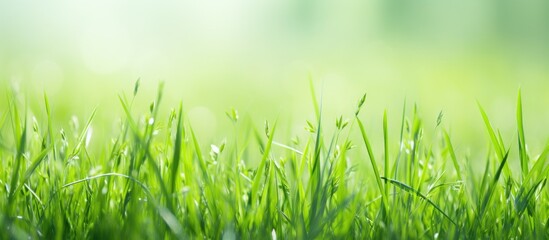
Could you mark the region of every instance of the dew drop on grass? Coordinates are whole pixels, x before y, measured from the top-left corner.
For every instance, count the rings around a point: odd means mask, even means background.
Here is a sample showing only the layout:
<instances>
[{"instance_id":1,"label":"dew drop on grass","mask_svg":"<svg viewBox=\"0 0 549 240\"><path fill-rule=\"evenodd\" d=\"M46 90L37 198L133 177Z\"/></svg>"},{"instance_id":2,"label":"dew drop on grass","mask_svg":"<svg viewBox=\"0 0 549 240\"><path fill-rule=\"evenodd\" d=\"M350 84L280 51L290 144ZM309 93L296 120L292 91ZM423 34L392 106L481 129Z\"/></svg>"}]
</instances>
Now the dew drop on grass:
<instances>
[{"instance_id":1,"label":"dew drop on grass","mask_svg":"<svg viewBox=\"0 0 549 240\"><path fill-rule=\"evenodd\" d=\"M89 127L89 128L86 134L85 145L87 147L88 147L93 133L93 131L92 127Z\"/></svg>"},{"instance_id":2,"label":"dew drop on grass","mask_svg":"<svg viewBox=\"0 0 549 240\"><path fill-rule=\"evenodd\" d=\"M70 124L69 122L72 131L77 132L79 128L79 121L77 116L73 115L71 118Z\"/></svg>"},{"instance_id":3,"label":"dew drop on grass","mask_svg":"<svg viewBox=\"0 0 549 240\"><path fill-rule=\"evenodd\" d=\"M219 147L215 146L217 145L211 144L211 151L215 154L219 154L220 152L220 151Z\"/></svg>"},{"instance_id":4,"label":"dew drop on grass","mask_svg":"<svg viewBox=\"0 0 549 240\"><path fill-rule=\"evenodd\" d=\"M71 157L70 157L68 161L72 166L73 163L74 165L76 161L80 160L80 157L76 155Z\"/></svg>"},{"instance_id":5,"label":"dew drop on grass","mask_svg":"<svg viewBox=\"0 0 549 240\"><path fill-rule=\"evenodd\" d=\"M93 168L89 171L89 175L92 176L96 175L101 172L102 168L102 166L97 166Z\"/></svg>"},{"instance_id":6,"label":"dew drop on grass","mask_svg":"<svg viewBox=\"0 0 549 240\"><path fill-rule=\"evenodd\" d=\"M277 239L277 237L275 229L273 229L271 233L272 235L272 239L275 240Z\"/></svg>"},{"instance_id":7,"label":"dew drop on grass","mask_svg":"<svg viewBox=\"0 0 549 240\"><path fill-rule=\"evenodd\" d=\"M402 151L405 147L405 146L404 142L401 142L400 147L400 151Z\"/></svg>"}]
</instances>

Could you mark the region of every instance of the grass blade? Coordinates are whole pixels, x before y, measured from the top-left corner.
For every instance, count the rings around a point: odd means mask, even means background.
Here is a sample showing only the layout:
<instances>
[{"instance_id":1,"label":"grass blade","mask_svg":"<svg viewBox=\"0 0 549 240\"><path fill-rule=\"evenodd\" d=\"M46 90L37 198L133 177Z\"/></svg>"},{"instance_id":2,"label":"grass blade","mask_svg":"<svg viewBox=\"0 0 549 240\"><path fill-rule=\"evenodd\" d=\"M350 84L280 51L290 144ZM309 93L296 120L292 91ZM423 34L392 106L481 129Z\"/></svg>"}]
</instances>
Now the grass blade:
<instances>
[{"instance_id":1,"label":"grass blade","mask_svg":"<svg viewBox=\"0 0 549 240\"><path fill-rule=\"evenodd\" d=\"M27 181L41 163L42 163L46 156L52 148L54 146L50 145L39 154L38 155L32 163L25 172L21 181L21 182L15 191L16 191L21 188L23 184Z\"/></svg>"},{"instance_id":2,"label":"grass blade","mask_svg":"<svg viewBox=\"0 0 549 240\"><path fill-rule=\"evenodd\" d=\"M444 129L443 132L444 139L447 145L447 148L449 152L455 169L459 180L463 180L462 176L461 175L461 169L456 156L452 143L448 134Z\"/></svg>"},{"instance_id":3,"label":"grass blade","mask_svg":"<svg viewBox=\"0 0 549 240\"><path fill-rule=\"evenodd\" d=\"M25 116L22 131L18 138L17 150L15 158L15 165L12 171L8 199L8 213L12 214L14 199L18 182L20 176L19 172L21 167L24 156L23 156L26 150L27 138L27 111L25 107ZM17 106L14 98L11 106L10 111L12 114L12 121L14 124L14 132L17 137L17 130L20 126L20 122Z\"/></svg>"},{"instance_id":4,"label":"grass blade","mask_svg":"<svg viewBox=\"0 0 549 240\"><path fill-rule=\"evenodd\" d=\"M528 165L529 159L526 150L526 145L524 131L523 120L522 101L521 96L521 92L519 89L517 100L517 105L516 116L517 120L518 138L518 142L519 152L520 162L522 173L523 179L528 173Z\"/></svg>"},{"instance_id":5,"label":"grass blade","mask_svg":"<svg viewBox=\"0 0 549 240\"><path fill-rule=\"evenodd\" d=\"M504 154L503 151L503 146L500 145L500 141L499 141L491 124L486 113L480 104L481 103L477 103L478 105L479 110L481 114L487 130L491 141L494 148L499 159L503 159Z\"/></svg>"},{"instance_id":6,"label":"grass blade","mask_svg":"<svg viewBox=\"0 0 549 240\"><path fill-rule=\"evenodd\" d=\"M357 115L356 119L363 139L363 141L366 147L370 161L371 164L374 171L376 182L379 189L382 195L382 199L385 209L387 206L387 197L385 194L385 192L381 182L381 178L373 152L373 150L369 141L363 125L361 121Z\"/></svg>"},{"instance_id":7,"label":"grass blade","mask_svg":"<svg viewBox=\"0 0 549 240\"><path fill-rule=\"evenodd\" d=\"M182 138L182 103L180 103L178 114L178 120L174 145L174 150L172 163L170 177L171 175L170 182L170 191L172 194L176 191L175 190L176 179L178 175L178 169L180 161L181 156Z\"/></svg>"},{"instance_id":8,"label":"grass blade","mask_svg":"<svg viewBox=\"0 0 549 240\"><path fill-rule=\"evenodd\" d=\"M266 163L268 159L273 141L277 123L275 122L269 134L269 137L259 165L257 169L257 171L252 180L251 197L251 202L254 203L258 196L261 179L264 174Z\"/></svg>"},{"instance_id":9,"label":"grass blade","mask_svg":"<svg viewBox=\"0 0 549 240\"><path fill-rule=\"evenodd\" d=\"M207 168L206 161L205 161L196 136L192 128L193 127L188 128L190 129L191 136L196 154L198 159L199 165L201 169L202 175L207 182L209 182L209 178L207 172Z\"/></svg>"},{"instance_id":10,"label":"grass blade","mask_svg":"<svg viewBox=\"0 0 549 240\"><path fill-rule=\"evenodd\" d=\"M385 110L383 116L383 128L384 148L384 167L385 173L384 171L384 176L390 176L389 154L389 146L388 131L387 114L387 110ZM389 185L385 184L385 196L389 196Z\"/></svg>"},{"instance_id":11,"label":"grass blade","mask_svg":"<svg viewBox=\"0 0 549 240\"><path fill-rule=\"evenodd\" d=\"M16 191L20 174L19 173L23 159L23 155L26 150L27 134L27 129L26 124L25 122L23 129L23 131L19 140L18 148L17 153L15 159L15 166L12 170L12 175L10 185L10 189L8 199L8 206L10 206L10 210L14 202L14 198Z\"/></svg>"},{"instance_id":12,"label":"grass blade","mask_svg":"<svg viewBox=\"0 0 549 240\"><path fill-rule=\"evenodd\" d=\"M78 138L77 144L76 145L72 152L71 156L74 156L78 154L79 153L83 143L84 143L84 141L91 125L91 123L95 116L97 108L94 108L93 112L92 110L92 113L88 119L84 128Z\"/></svg>"},{"instance_id":13,"label":"grass blade","mask_svg":"<svg viewBox=\"0 0 549 240\"><path fill-rule=\"evenodd\" d=\"M51 112L50 103L49 105L49 100L46 93L44 91L44 101L47 119L48 136L50 145L52 146L53 152L52 150L53 159L57 159L56 151L57 152L54 136L53 133L53 126L52 128L53 122Z\"/></svg>"},{"instance_id":14,"label":"grass blade","mask_svg":"<svg viewBox=\"0 0 549 240\"><path fill-rule=\"evenodd\" d=\"M504 157L505 152L504 151L505 147L503 143L503 140L499 131L497 136L490 122L486 113L480 104L480 103L477 102L478 107L481 114L490 138L498 159L503 159ZM505 165L504 169L507 176L511 176L511 172L509 168Z\"/></svg>"},{"instance_id":15,"label":"grass blade","mask_svg":"<svg viewBox=\"0 0 549 240\"><path fill-rule=\"evenodd\" d=\"M507 151L504 156L497 170L493 180L492 181L489 185L486 193L480 206L479 215L479 219L482 219L495 191L495 189L501 175L503 169L507 161L509 155L509 151Z\"/></svg>"},{"instance_id":16,"label":"grass blade","mask_svg":"<svg viewBox=\"0 0 549 240\"><path fill-rule=\"evenodd\" d=\"M416 195L424 200L432 206L445 217L453 224L458 227L458 224L447 214L437 205L424 195L422 193L408 185L399 181L391 179L384 177L380 177L384 180L406 191L407 192L412 193Z\"/></svg>"}]
</instances>

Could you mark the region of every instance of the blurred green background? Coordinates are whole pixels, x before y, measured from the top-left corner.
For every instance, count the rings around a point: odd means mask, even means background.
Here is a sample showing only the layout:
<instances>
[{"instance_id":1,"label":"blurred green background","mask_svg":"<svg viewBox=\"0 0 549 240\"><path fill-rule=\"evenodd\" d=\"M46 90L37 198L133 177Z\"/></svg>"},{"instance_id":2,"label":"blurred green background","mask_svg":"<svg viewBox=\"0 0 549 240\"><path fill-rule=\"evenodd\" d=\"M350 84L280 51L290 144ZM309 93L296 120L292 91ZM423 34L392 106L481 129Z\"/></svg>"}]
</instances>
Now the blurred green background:
<instances>
[{"instance_id":1,"label":"blurred green background","mask_svg":"<svg viewBox=\"0 0 549 240\"><path fill-rule=\"evenodd\" d=\"M168 110L182 100L189 117L204 139L218 139L231 129L224 112L234 107L244 116L249 115L259 127L265 119L272 121L278 118L289 132L303 132L306 119L315 120L308 86L309 73L314 80L318 94L322 93L326 120L331 124L340 113L351 119L358 98L366 91L368 96L364 117L372 134L381 134L381 118L384 108L389 109L389 122L397 131L404 98L410 104L417 103L427 130L434 129L438 112L444 111L444 127L449 129L456 141L468 146L486 143L486 136L475 101L481 102L497 128L501 128L505 139L516 140L514 107L518 90L522 87L527 135L533 148L540 149L548 141L549 103L549 1L477 0L446 1L436 0L292 0L112 1L23 1L0 1L0 81L3 90L15 85L27 94L36 115L43 115L41 101L43 90L50 96L57 121L62 125L68 123L73 115L79 116L82 125L94 106L99 106L98 125L110 130L108 123L121 116L122 111L117 99L119 93L131 94L135 80L141 78L141 86L136 109L145 112L149 102L154 99L158 82L166 82L164 110ZM8 110L2 102L2 113Z\"/></svg>"}]
</instances>

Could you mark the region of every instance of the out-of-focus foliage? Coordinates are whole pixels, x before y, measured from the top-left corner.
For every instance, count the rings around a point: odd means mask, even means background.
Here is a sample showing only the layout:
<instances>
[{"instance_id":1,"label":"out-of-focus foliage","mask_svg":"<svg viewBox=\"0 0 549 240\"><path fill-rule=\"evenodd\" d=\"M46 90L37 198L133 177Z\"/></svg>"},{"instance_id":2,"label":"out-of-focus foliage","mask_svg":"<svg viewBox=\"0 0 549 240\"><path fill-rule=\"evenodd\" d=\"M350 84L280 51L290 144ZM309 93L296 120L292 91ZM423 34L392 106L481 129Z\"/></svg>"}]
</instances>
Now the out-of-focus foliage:
<instances>
[{"instance_id":1,"label":"out-of-focus foliage","mask_svg":"<svg viewBox=\"0 0 549 240\"><path fill-rule=\"evenodd\" d=\"M73 114L84 114L66 111L76 103L65 99L78 99L78 108L111 108L116 98L111 93L127 89L136 79L141 78L143 89L151 89L160 81L166 81L166 100L174 105L182 98L192 117L198 120L210 129L205 136L213 138L214 132L225 129L224 112L234 107L245 113L254 112L266 119L283 116L299 119L310 105L303 93L310 73L322 90L323 99L334 104L325 107L325 114L334 115L354 111L346 104L365 91L369 93L373 113L381 113L384 108L399 109L405 99L419 103L423 114L434 121L441 109L452 126L469 129L469 138L481 130L475 120L475 100L481 101L505 134L512 136L511 125L505 118L512 112L510 98L520 86L529 97L525 108L541 108L549 104L546 94L549 58L549 27L549 2L540 0L524 1L498 0L479 1L393 0L351 0L329 1L298 0L166 1L100 1L57 1L53 3L37 3L33 1L1 1L0 6L0 82L3 89L14 82L31 95L41 95L45 89L52 99L62 103L55 110L60 121L67 122ZM549 119L549 112L538 112L535 120L526 117L530 130L537 130ZM533 131L533 136L545 140L542 133ZM390 110L389 115L396 118L398 113ZM142 91L147 95L154 91Z\"/></svg>"}]
</instances>

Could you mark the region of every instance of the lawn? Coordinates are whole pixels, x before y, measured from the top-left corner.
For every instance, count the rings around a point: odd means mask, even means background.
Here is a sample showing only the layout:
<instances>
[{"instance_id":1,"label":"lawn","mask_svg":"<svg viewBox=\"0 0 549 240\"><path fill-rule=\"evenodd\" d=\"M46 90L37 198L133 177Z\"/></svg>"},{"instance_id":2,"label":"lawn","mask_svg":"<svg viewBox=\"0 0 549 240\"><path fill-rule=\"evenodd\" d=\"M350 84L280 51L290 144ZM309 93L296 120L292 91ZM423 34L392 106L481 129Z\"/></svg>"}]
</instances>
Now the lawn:
<instances>
[{"instance_id":1,"label":"lawn","mask_svg":"<svg viewBox=\"0 0 549 240\"><path fill-rule=\"evenodd\" d=\"M488 144L473 148L478 154L463 152L452 143L457 138L446 129L444 112L439 113L434 127L419 114L417 105L404 102L401 109L388 109L401 113L399 119L388 119L387 112L374 118L382 119L380 126L370 126L371 119L364 116L369 104L367 95L357 96L354 111L335 118L327 118L322 112L326 103L311 80L309 89L312 119L300 119L301 129L293 132L278 119L269 119L260 125L253 121L253 113L244 117L235 109L228 110L224 119L232 125L226 136L218 136L222 141L201 138L187 116L184 104L169 106L163 104L163 84L159 85L156 97L147 105L134 104L141 91L138 80L133 88L118 95L119 102L103 109L73 109L88 114L65 125L53 120L57 103L50 101L47 92L38 97L29 97L23 92L6 90L6 101L0 110L0 193L0 222L2 239L185 239L190 238L221 239L447 239L512 238L541 239L549 237L549 196L545 187L549 167L546 160L549 146L540 152L529 152L527 133L524 129L521 92L516 99L515 114L508 119L515 122L514 138L507 139L492 125L480 102L476 111L485 131L477 135ZM94 123L97 111L109 111L112 124Z\"/></svg>"},{"instance_id":2,"label":"lawn","mask_svg":"<svg viewBox=\"0 0 549 240\"><path fill-rule=\"evenodd\" d=\"M5 239L549 239L549 193L546 184L549 173L549 95L549 1L330 0L120 1L44 1L0 0L0 240Z\"/></svg>"}]
</instances>

